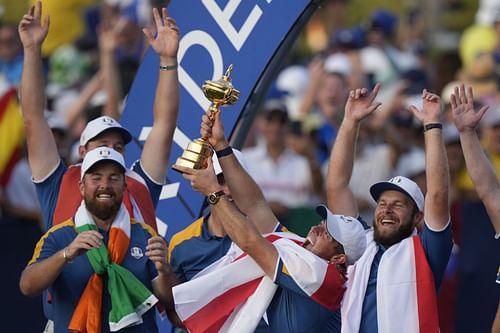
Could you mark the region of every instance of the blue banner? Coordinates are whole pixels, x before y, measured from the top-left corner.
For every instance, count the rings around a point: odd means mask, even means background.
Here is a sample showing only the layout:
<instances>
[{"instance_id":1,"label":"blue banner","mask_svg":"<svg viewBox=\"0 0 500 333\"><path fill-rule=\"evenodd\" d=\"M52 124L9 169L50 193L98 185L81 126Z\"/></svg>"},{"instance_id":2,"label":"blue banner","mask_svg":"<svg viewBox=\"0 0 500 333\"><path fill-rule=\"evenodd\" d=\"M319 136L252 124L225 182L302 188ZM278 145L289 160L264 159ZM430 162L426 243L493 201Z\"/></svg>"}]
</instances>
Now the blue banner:
<instances>
[{"instance_id":1,"label":"blue banner","mask_svg":"<svg viewBox=\"0 0 500 333\"><path fill-rule=\"evenodd\" d=\"M157 210L157 217L166 224L159 222L159 231L167 239L200 216L204 201L203 197L192 190L190 184L184 180L180 174L170 169L190 141L199 137L199 128L202 116L211 104L202 93L201 86L205 80L219 80L229 65L233 63L232 83L241 93L239 101L234 105L221 108L227 137L235 136L234 129L242 118L251 119L250 115L255 112L256 95L262 94L262 88L267 86L270 74L291 44L298 30L317 7L320 1L304 0L203 0L201 1L170 1L169 14L176 20L181 32L181 37L178 57L181 94L178 126L175 133L167 178L167 185L164 186ZM152 124L152 111L158 73L159 59L153 50L149 49L137 74L127 99L126 107L122 116L122 124L132 132L135 140L127 148L126 158L128 164L139 158L143 143Z\"/></svg>"}]
</instances>

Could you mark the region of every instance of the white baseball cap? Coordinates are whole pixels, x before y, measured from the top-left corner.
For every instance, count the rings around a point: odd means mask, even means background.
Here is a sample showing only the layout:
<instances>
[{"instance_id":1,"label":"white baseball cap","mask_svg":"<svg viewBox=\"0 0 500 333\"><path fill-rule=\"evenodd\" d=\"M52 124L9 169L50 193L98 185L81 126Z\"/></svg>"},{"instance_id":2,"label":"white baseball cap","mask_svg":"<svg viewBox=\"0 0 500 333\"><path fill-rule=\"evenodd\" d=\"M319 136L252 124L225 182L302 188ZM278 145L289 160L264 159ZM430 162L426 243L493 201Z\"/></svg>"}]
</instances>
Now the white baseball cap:
<instances>
[{"instance_id":1,"label":"white baseball cap","mask_svg":"<svg viewBox=\"0 0 500 333\"><path fill-rule=\"evenodd\" d=\"M333 238L341 244L347 257L347 264L350 265L354 264L362 255L366 248L366 233L361 223L355 218L348 216L334 214L324 205L319 205L316 207L316 211L326 222L327 230Z\"/></svg>"},{"instance_id":2,"label":"white baseball cap","mask_svg":"<svg viewBox=\"0 0 500 333\"><path fill-rule=\"evenodd\" d=\"M122 125L112 118L107 116L101 116L91 121L87 124L80 137L80 145L83 146L103 132L107 130L112 129L120 132L123 137L125 144L129 143L132 139L132 135L128 130L121 126Z\"/></svg>"},{"instance_id":3,"label":"white baseball cap","mask_svg":"<svg viewBox=\"0 0 500 333\"><path fill-rule=\"evenodd\" d=\"M424 196L421 190L417 184L413 181L403 176L397 176L392 178L388 181L376 183L370 187L370 192L375 201L377 201L382 193L386 191L397 191L401 193L406 194L416 205L419 211L423 211L424 203Z\"/></svg>"},{"instance_id":4,"label":"white baseball cap","mask_svg":"<svg viewBox=\"0 0 500 333\"><path fill-rule=\"evenodd\" d=\"M124 172L126 169L124 159L122 155L114 149L107 147L98 147L86 153L81 166L81 180L87 171L98 162L107 161L111 161L116 163L120 165Z\"/></svg>"},{"instance_id":5,"label":"white baseball cap","mask_svg":"<svg viewBox=\"0 0 500 333\"><path fill-rule=\"evenodd\" d=\"M236 158L239 162L243 169L248 172L248 169L246 161L242 153L238 150L234 148L232 148L234 154ZM215 173L217 176L223 172L217 157L215 153L213 154L212 155L212 160L214 168Z\"/></svg>"}]
</instances>

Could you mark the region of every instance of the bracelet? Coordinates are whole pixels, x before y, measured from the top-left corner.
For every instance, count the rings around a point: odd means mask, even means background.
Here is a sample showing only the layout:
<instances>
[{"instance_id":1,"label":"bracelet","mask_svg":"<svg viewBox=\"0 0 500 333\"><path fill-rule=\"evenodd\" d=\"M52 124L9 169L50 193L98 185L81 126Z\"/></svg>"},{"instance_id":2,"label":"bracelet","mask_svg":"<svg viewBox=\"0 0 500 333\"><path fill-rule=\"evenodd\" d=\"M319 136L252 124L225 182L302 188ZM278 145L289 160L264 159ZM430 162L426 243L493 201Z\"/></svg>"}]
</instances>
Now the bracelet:
<instances>
[{"instance_id":1,"label":"bracelet","mask_svg":"<svg viewBox=\"0 0 500 333\"><path fill-rule=\"evenodd\" d=\"M68 263L72 263L73 262L73 258L70 258L67 253L67 249L69 248L65 247L63 251L63 256L64 260Z\"/></svg>"},{"instance_id":2,"label":"bracelet","mask_svg":"<svg viewBox=\"0 0 500 333\"><path fill-rule=\"evenodd\" d=\"M177 62L176 64L172 65L161 65L160 63L159 68L160 70L164 71L177 70L178 66Z\"/></svg>"},{"instance_id":3,"label":"bracelet","mask_svg":"<svg viewBox=\"0 0 500 333\"><path fill-rule=\"evenodd\" d=\"M231 154L233 154L233 150L231 146L229 146L225 148L215 152L218 158L223 158L221 157L227 156Z\"/></svg>"},{"instance_id":4,"label":"bracelet","mask_svg":"<svg viewBox=\"0 0 500 333\"><path fill-rule=\"evenodd\" d=\"M424 132L426 132L427 131L435 128L442 129L443 127L441 123L429 123L424 125Z\"/></svg>"}]
</instances>

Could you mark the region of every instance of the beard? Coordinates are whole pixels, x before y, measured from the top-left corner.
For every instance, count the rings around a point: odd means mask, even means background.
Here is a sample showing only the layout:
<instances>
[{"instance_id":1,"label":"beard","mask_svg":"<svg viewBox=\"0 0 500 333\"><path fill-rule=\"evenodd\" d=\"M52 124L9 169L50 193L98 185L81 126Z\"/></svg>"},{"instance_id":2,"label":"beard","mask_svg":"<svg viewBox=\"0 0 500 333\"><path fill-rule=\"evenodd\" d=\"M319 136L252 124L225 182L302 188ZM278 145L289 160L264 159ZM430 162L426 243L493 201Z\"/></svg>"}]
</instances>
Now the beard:
<instances>
[{"instance_id":1,"label":"beard","mask_svg":"<svg viewBox=\"0 0 500 333\"><path fill-rule=\"evenodd\" d=\"M387 248L399 242L408 237L412 234L414 227L411 222L411 218L404 223L400 224L399 228L395 230L389 232L383 233L381 232L379 224L374 221L373 225L374 227L374 236L373 234L374 241L382 245Z\"/></svg>"},{"instance_id":2,"label":"beard","mask_svg":"<svg viewBox=\"0 0 500 333\"><path fill-rule=\"evenodd\" d=\"M114 193L109 191L100 191L91 196L85 196L84 200L88 211L93 215L99 219L103 220L107 220L114 217L118 212L120 208L122 202L123 196L118 196ZM104 203L99 201L97 198L98 195L104 193L111 195L112 201Z\"/></svg>"}]
</instances>

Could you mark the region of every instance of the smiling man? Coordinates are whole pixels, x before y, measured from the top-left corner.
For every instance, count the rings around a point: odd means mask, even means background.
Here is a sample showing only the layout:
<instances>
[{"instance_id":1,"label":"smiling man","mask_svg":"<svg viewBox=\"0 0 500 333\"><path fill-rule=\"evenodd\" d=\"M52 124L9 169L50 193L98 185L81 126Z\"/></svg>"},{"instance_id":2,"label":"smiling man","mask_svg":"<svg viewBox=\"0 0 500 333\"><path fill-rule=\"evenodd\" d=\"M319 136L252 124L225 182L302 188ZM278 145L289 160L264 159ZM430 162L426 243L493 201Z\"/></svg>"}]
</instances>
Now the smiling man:
<instances>
[{"instance_id":1,"label":"smiling man","mask_svg":"<svg viewBox=\"0 0 500 333\"><path fill-rule=\"evenodd\" d=\"M107 147L100 147L86 153L81 169L80 191L83 199L74 217L50 229L38 242L32 259L22 274L20 284L21 293L29 296L38 294L47 289L52 293L54 333L71 331L84 332L108 332L112 331L141 332L157 332L154 305L158 300L166 306L171 295L170 280L173 274L168 265L166 255L166 243L152 228L131 218L122 201L125 188L125 167L123 157L119 152Z\"/></svg>"},{"instance_id":2,"label":"smiling man","mask_svg":"<svg viewBox=\"0 0 500 333\"><path fill-rule=\"evenodd\" d=\"M449 174L442 134L442 126L439 122L441 110L440 97L424 90L422 94L423 110L409 107L415 118L423 124L426 158L426 172L427 192L425 197L416 183L407 178L400 176L373 185L369 191L377 203L372 230L367 237L367 249L349 273L348 288L342 304L342 332L439 332L436 294L444 273L452 247L452 236L448 204ZM351 91L346 105L344 118L331 154L327 180L327 193L329 208L336 214L358 216L358 208L349 184L352 173L356 141L360 123L381 105L375 101L379 88L377 84L371 94L364 88ZM421 231L417 234L417 225Z\"/></svg>"}]
</instances>

